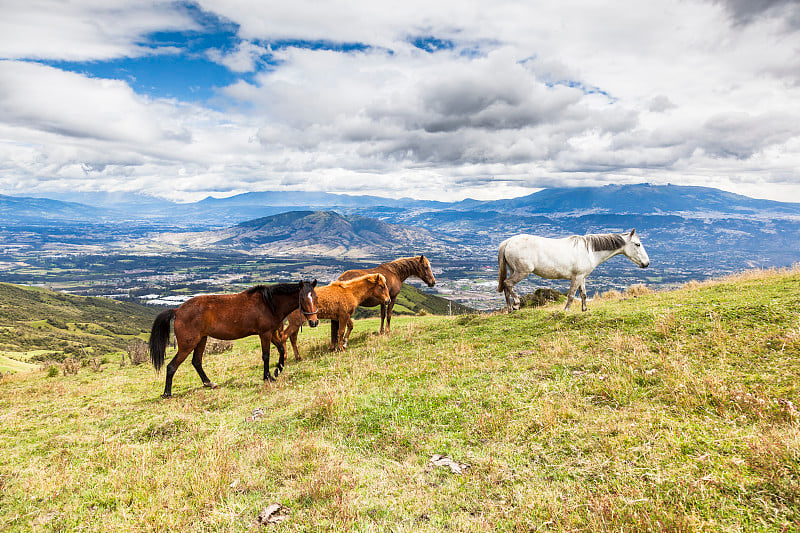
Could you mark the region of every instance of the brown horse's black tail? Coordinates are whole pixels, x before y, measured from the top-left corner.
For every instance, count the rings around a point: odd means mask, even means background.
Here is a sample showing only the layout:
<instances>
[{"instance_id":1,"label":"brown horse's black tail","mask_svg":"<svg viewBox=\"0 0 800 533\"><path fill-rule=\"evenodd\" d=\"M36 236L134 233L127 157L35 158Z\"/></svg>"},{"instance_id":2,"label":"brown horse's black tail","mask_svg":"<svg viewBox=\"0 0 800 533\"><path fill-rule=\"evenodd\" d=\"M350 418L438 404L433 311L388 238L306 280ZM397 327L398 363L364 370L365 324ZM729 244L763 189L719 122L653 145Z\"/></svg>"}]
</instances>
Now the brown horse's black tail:
<instances>
[{"instance_id":1,"label":"brown horse's black tail","mask_svg":"<svg viewBox=\"0 0 800 533\"><path fill-rule=\"evenodd\" d=\"M170 324L175 315L175 309L169 309L159 314L154 321L151 332L149 343L150 357L155 369L158 371L162 368L165 358L165 354L170 332Z\"/></svg>"}]
</instances>

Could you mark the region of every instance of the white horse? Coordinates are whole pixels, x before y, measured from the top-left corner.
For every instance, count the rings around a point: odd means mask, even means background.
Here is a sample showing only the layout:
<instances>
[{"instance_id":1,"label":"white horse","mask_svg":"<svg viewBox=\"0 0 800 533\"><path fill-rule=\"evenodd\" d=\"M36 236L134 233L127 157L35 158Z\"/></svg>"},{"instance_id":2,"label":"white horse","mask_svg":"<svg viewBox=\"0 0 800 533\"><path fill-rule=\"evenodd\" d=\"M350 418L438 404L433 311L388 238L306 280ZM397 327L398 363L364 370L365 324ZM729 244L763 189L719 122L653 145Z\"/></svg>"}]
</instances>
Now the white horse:
<instances>
[{"instance_id":1,"label":"white horse","mask_svg":"<svg viewBox=\"0 0 800 533\"><path fill-rule=\"evenodd\" d=\"M520 299L512 288L532 272L541 277L549 279L570 279L571 283L569 288L565 310L569 309L577 289L581 289L582 311L587 311L585 282L586 278L598 265L619 254L623 254L640 267L645 269L651 262L634 229L628 233L618 234L591 234L583 236L576 235L559 239L553 239L524 234L511 237L500 244L498 256L499 270L498 292L504 292L508 310L520 309Z\"/></svg>"}]
</instances>

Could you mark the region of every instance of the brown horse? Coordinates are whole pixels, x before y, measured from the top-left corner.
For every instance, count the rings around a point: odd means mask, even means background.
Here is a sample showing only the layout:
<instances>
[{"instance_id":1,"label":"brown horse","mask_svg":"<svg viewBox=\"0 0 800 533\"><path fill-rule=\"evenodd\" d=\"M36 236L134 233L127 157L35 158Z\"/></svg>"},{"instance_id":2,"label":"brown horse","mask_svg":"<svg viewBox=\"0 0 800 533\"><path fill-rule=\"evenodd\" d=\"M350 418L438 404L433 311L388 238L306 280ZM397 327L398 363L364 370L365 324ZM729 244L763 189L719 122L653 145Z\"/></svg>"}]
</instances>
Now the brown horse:
<instances>
[{"instance_id":1,"label":"brown horse","mask_svg":"<svg viewBox=\"0 0 800 533\"><path fill-rule=\"evenodd\" d=\"M389 334L392 310L403 283L408 277L413 276L418 277L430 287L435 286L435 280L429 260L422 255L418 257L401 258L369 269L360 269L348 270L339 276L338 280L347 280L367 274L376 273L382 274L386 279L390 294L390 303L383 302L376 298L369 298L359 305L367 307L381 306L381 322L380 333ZM332 322L332 329L339 327ZM384 330L384 318L386 323Z\"/></svg>"},{"instance_id":2,"label":"brown horse","mask_svg":"<svg viewBox=\"0 0 800 533\"><path fill-rule=\"evenodd\" d=\"M316 292L318 300L318 318L335 320L340 324L346 324L346 328L341 326L335 333L332 328L331 336L330 351L346 349L349 336L353 328L352 314L360 303L371 298L388 303L391 298L385 277L381 274L369 274L346 281L334 281L330 285L318 288ZM273 344L276 339L285 346L286 338L290 339L296 361L301 359L296 342L299 329L307 318L297 310L287 316L288 324L281 334L279 330L273 338Z\"/></svg>"},{"instance_id":3,"label":"brown horse","mask_svg":"<svg viewBox=\"0 0 800 533\"><path fill-rule=\"evenodd\" d=\"M274 332L280 328L285 317L293 311L298 310L307 317L311 326L318 325L315 281L311 282L304 281L267 286L263 285L255 286L240 293L227 295L202 295L191 298L177 308L164 311L157 316L153 324L149 342L151 360L157 371L163 366L171 322L174 318L174 332L178 347L177 353L167 366L166 382L163 397L170 398L173 377L178 367L193 350L192 364L206 387L217 388L216 384L209 380L202 367L202 356L209 336L224 340L231 340L253 335L260 335L264 368L263 380L274 380L269 371L269 344ZM279 346L279 361L274 372L276 378L283 369L285 358L285 350Z\"/></svg>"}]
</instances>

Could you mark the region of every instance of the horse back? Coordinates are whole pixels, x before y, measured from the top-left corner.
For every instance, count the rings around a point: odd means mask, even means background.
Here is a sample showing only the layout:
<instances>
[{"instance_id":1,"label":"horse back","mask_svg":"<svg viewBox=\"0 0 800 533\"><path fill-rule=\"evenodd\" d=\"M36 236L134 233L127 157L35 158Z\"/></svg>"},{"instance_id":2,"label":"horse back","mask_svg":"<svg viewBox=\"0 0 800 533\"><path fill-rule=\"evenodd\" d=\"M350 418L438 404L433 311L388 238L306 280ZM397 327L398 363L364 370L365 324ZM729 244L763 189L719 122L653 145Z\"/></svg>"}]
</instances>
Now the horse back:
<instances>
[{"instance_id":1,"label":"horse back","mask_svg":"<svg viewBox=\"0 0 800 533\"><path fill-rule=\"evenodd\" d=\"M398 275L392 270L387 268L380 264L379 266L368 269L355 269L349 270L340 275L338 281L347 281L362 276L370 274L383 274L391 297L394 300L401 290L402 281ZM361 305L368 307L379 305L381 303L374 298L371 298L367 301L374 301L377 303L362 303Z\"/></svg>"},{"instance_id":2,"label":"horse back","mask_svg":"<svg viewBox=\"0 0 800 533\"><path fill-rule=\"evenodd\" d=\"M234 294L210 295L201 295L192 298L176 309L175 328L193 336L210 336L220 339L228 340L256 334L279 323L272 314L264 311L266 306L260 294L249 294L242 292Z\"/></svg>"},{"instance_id":3,"label":"horse back","mask_svg":"<svg viewBox=\"0 0 800 533\"><path fill-rule=\"evenodd\" d=\"M352 299L346 290L340 285L333 283L332 285L316 288L317 300L318 317L328 319L337 319L340 313L350 308L355 309Z\"/></svg>"},{"instance_id":4,"label":"horse back","mask_svg":"<svg viewBox=\"0 0 800 533\"><path fill-rule=\"evenodd\" d=\"M505 260L510 266L512 270L527 270L541 277L552 279L567 279L576 274L589 273L593 268L586 248L576 244L575 240L569 237L555 239L525 234L521 234L510 238L505 243Z\"/></svg>"}]
</instances>

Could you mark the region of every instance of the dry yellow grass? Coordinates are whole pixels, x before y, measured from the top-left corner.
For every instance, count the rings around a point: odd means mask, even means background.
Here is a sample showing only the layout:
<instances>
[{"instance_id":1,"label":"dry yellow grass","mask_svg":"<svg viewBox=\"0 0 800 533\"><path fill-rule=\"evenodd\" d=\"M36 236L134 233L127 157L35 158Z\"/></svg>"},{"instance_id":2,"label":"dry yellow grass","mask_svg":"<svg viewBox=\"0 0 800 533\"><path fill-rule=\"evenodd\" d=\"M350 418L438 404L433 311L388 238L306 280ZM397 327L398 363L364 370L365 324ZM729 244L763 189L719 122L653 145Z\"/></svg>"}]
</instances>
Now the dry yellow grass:
<instances>
[{"instance_id":1,"label":"dry yellow grass","mask_svg":"<svg viewBox=\"0 0 800 533\"><path fill-rule=\"evenodd\" d=\"M205 369L222 387L204 390L191 367L184 364L176 375L173 399L159 399L164 377L145 367L106 365L99 374L87 366L74 375L49 377L44 372L0 381L0 528L4 531L448 531L793 531L800 518L800 271L785 271L686 290L597 302L585 313L552 307L487 316L395 318L392 337L374 335L376 320L358 321L347 352L326 352L327 328L305 329L301 338L304 361L290 361L277 383L262 385L257 339L239 340L231 351L208 358ZM272 502L284 505L286 520L267 527L256 523L259 513ZM471 466L460 476L429 462L434 453Z\"/></svg>"}]
</instances>

